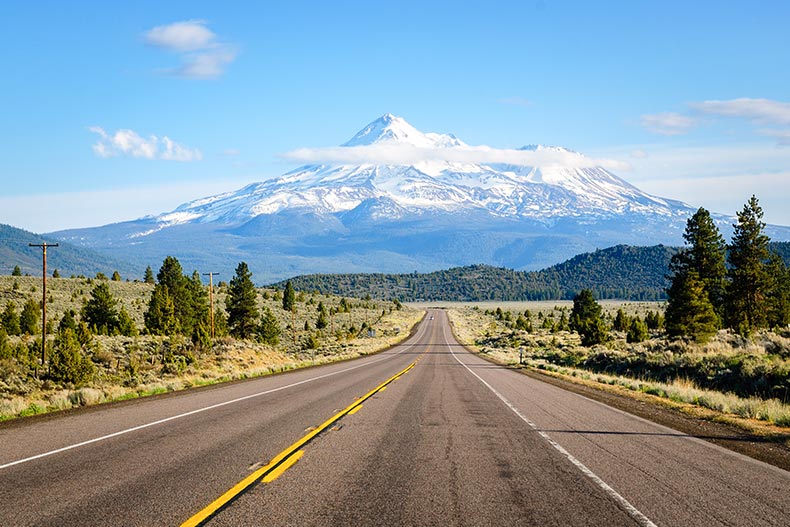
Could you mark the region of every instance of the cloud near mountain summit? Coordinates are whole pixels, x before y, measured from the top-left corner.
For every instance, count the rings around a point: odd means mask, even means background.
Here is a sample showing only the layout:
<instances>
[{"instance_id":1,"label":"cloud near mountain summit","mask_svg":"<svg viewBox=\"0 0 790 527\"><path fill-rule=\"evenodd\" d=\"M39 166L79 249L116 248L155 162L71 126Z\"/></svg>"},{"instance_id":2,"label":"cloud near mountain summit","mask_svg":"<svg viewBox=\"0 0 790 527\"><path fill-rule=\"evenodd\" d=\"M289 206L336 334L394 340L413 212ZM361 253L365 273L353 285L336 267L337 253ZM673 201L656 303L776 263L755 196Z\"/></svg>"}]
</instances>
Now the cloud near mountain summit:
<instances>
[{"instance_id":1,"label":"cloud near mountain summit","mask_svg":"<svg viewBox=\"0 0 790 527\"><path fill-rule=\"evenodd\" d=\"M589 168L599 166L613 170L630 170L630 164L612 159L594 159L569 150L557 148L540 148L533 150L501 149L484 146L472 146L464 145L444 147L440 146L432 147L418 146L393 142L382 142L368 145L297 149L281 154L282 159L303 163L368 164L401 165L412 165L420 163L436 161L466 164L508 164L524 166L579 168Z\"/></svg>"}]
</instances>

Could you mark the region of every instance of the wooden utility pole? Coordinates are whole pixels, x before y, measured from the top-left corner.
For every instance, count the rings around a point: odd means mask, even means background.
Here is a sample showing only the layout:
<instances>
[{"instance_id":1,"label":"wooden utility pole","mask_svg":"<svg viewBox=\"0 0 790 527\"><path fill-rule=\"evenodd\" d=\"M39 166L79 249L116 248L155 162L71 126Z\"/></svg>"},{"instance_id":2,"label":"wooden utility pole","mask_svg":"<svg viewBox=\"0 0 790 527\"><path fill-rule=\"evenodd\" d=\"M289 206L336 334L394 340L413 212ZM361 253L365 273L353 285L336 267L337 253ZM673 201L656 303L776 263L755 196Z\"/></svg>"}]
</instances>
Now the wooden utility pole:
<instances>
[{"instance_id":1,"label":"wooden utility pole","mask_svg":"<svg viewBox=\"0 0 790 527\"><path fill-rule=\"evenodd\" d=\"M208 273L203 273L204 276L209 276L210 280L210 287L209 291L210 295L210 314L211 334L211 338L214 339L215 337L214 311L213 288L213 275L218 275L221 273L215 272L210 272Z\"/></svg>"},{"instance_id":2,"label":"wooden utility pole","mask_svg":"<svg viewBox=\"0 0 790 527\"><path fill-rule=\"evenodd\" d=\"M46 355L46 310L47 300L46 289L47 267L47 247L58 247L60 244L48 244L45 242L41 244L35 244L29 243L29 247L38 247L42 248L43 272L43 289L42 312L42 333L41 356L41 361L42 367L45 363Z\"/></svg>"}]
</instances>

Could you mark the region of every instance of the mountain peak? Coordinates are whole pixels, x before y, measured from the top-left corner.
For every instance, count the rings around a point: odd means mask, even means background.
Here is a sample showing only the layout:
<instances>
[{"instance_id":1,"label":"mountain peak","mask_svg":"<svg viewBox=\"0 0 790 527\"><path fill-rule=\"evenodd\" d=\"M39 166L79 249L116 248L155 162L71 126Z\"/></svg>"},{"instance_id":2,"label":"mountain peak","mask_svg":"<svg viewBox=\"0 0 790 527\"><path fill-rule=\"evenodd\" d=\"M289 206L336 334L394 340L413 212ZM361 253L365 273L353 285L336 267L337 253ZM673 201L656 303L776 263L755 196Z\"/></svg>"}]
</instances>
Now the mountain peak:
<instances>
[{"instance_id":1,"label":"mountain peak","mask_svg":"<svg viewBox=\"0 0 790 527\"><path fill-rule=\"evenodd\" d=\"M347 147L366 146L382 143L395 143L427 148L459 146L464 144L454 136L449 134L424 133L415 128L404 119L390 113L386 113L370 123L347 142L342 145Z\"/></svg>"}]
</instances>

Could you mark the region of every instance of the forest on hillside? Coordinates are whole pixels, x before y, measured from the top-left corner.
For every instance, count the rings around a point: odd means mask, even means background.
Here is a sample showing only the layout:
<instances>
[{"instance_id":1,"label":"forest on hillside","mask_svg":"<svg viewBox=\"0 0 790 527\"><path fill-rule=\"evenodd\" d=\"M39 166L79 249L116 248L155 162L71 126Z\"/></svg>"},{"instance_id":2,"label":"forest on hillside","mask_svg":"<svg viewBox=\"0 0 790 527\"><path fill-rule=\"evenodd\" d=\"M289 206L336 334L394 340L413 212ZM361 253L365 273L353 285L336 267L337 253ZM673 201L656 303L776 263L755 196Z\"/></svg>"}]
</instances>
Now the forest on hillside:
<instances>
[{"instance_id":1,"label":"forest on hillside","mask_svg":"<svg viewBox=\"0 0 790 527\"><path fill-rule=\"evenodd\" d=\"M618 299L638 301L666 300L666 290L669 284L667 276L670 262L679 249L661 245L646 247L619 245L579 255L561 263L540 271L528 272L483 265L473 265L426 273L391 274L369 273L347 274L318 274L298 276L289 280L295 289L340 295L362 297L369 294L373 298L409 301L570 300L581 289L590 289L598 299ZM772 242L769 248L790 263L790 242ZM280 288L286 286L284 281L273 285Z\"/></svg>"}]
</instances>

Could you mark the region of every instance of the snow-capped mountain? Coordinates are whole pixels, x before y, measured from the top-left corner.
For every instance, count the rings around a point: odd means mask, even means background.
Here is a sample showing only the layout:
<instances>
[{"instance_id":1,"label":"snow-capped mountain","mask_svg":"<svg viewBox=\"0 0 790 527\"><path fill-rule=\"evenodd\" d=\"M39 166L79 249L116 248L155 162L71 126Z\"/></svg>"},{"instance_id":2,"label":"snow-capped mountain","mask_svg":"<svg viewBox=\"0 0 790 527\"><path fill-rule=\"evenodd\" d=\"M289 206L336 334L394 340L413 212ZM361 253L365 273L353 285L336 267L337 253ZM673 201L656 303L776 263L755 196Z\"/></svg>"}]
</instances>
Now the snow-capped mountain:
<instances>
[{"instance_id":1,"label":"snow-capped mountain","mask_svg":"<svg viewBox=\"0 0 790 527\"><path fill-rule=\"evenodd\" d=\"M163 227L185 222L238 224L258 216L303 208L319 214L335 214L351 211L368 200L383 200L395 206L379 213L381 218L397 219L406 215L434 212L484 212L496 217L534 220L549 223L559 218L587 216L601 218L632 212L669 216L688 209L684 204L655 197L643 192L603 168L594 166L570 167L561 165L531 166L496 163L488 164L451 161L455 158L474 157L475 152L454 136L420 132L401 118L386 114L370 124L344 144L344 148L375 148L373 155L385 149L421 159L407 164L374 163L306 165L277 179L249 185L237 191L192 201L155 218ZM561 160L568 156L584 163L584 156L563 148L534 145L519 149L526 154L535 153L537 158Z\"/></svg>"},{"instance_id":2,"label":"snow-capped mountain","mask_svg":"<svg viewBox=\"0 0 790 527\"><path fill-rule=\"evenodd\" d=\"M402 119L388 113L365 127L340 147L311 151L306 157L323 159L320 163L307 164L276 179L250 184L236 191L191 201L168 213L104 227L53 233L64 240L98 249L111 248L130 259L154 266L168 253L177 256L186 267L221 266L230 273L238 261L247 260L261 282L308 272L383 272L424 271L475 262L527 269L550 265L587 250L623 243L638 245L682 243L681 234L693 209L685 204L647 194L581 154L559 147L532 145L510 151L471 146L452 135L421 132ZM731 221L721 216L720 223L726 229Z\"/></svg>"}]
</instances>

